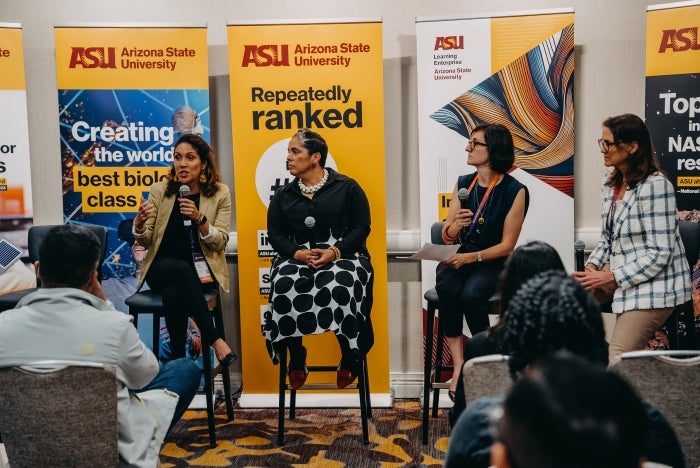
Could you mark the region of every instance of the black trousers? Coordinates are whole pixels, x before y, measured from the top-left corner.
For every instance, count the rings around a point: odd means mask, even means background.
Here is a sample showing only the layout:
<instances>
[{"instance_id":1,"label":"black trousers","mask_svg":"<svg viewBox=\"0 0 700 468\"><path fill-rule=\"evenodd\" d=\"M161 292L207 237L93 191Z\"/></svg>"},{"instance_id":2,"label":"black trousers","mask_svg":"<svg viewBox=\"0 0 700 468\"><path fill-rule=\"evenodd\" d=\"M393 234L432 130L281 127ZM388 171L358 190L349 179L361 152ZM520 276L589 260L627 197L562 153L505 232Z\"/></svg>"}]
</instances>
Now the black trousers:
<instances>
[{"instance_id":1,"label":"black trousers","mask_svg":"<svg viewBox=\"0 0 700 468\"><path fill-rule=\"evenodd\" d=\"M465 265L457 269L444 264L439 264L436 271L436 290L439 296L439 318L446 337L457 337L463 334L463 317L465 318L472 335L485 330L489 325L490 300L496 289L498 277L503 267L503 262L479 262Z\"/></svg>"},{"instance_id":2,"label":"black trousers","mask_svg":"<svg viewBox=\"0 0 700 468\"><path fill-rule=\"evenodd\" d=\"M165 258L156 260L149 269L146 279L151 289L163 295L163 302L165 310L165 319L170 338L173 359L185 356L188 317L192 317L199 328L203 338L210 344L222 336L214 326L203 292L208 289L214 289L219 286L215 283L203 285L200 281L193 267L185 261Z\"/></svg>"}]
</instances>

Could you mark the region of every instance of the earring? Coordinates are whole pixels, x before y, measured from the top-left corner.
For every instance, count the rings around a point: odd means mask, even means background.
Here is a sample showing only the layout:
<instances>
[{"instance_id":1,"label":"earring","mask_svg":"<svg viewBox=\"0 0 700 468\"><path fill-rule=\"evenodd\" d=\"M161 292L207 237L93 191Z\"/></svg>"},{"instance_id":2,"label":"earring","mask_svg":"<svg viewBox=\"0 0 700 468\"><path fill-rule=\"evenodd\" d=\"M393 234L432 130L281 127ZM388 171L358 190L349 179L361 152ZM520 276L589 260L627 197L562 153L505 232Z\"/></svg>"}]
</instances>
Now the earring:
<instances>
[{"instance_id":1,"label":"earring","mask_svg":"<svg viewBox=\"0 0 700 468\"><path fill-rule=\"evenodd\" d=\"M206 174L203 169L199 177L199 181L201 184L205 184L206 183L208 179Z\"/></svg>"},{"instance_id":2,"label":"earring","mask_svg":"<svg viewBox=\"0 0 700 468\"><path fill-rule=\"evenodd\" d=\"M312 168L316 169L315 168L317 167L317 163L313 162L315 163L312 163L311 167L312 165Z\"/></svg>"},{"instance_id":3,"label":"earring","mask_svg":"<svg viewBox=\"0 0 700 468\"><path fill-rule=\"evenodd\" d=\"M174 175L173 173L172 179L174 182L178 182L178 178L176 172Z\"/></svg>"}]
</instances>

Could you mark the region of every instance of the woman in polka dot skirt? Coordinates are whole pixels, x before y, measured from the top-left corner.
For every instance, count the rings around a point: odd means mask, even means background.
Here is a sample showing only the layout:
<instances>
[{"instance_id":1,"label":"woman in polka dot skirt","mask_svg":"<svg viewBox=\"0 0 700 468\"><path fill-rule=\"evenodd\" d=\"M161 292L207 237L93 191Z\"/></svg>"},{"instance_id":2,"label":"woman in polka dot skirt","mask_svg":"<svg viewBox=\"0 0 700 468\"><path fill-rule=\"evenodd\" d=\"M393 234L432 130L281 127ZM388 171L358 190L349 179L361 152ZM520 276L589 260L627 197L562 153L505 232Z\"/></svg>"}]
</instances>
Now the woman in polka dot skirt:
<instances>
[{"instance_id":1,"label":"woman in polka dot skirt","mask_svg":"<svg viewBox=\"0 0 700 468\"><path fill-rule=\"evenodd\" d=\"M271 268L271 288L269 306L264 315L263 333L273 362L277 363L279 350L286 344L290 352L289 373L290 385L296 389L303 385L308 374L306 363L307 352L302 343L302 336L330 331L335 333L342 355L337 374L337 387L344 388L356 379L358 359L369 351L374 341L370 318L372 299L373 271L366 243L370 230L370 209L366 195L356 181L325 166L328 152L327 142L319 134L307 129L301 129L290 139L286 161L289 172L296 178L275 193L269 205L267 221L269 241L277 253Z\"/></svg>"}]
</instances>

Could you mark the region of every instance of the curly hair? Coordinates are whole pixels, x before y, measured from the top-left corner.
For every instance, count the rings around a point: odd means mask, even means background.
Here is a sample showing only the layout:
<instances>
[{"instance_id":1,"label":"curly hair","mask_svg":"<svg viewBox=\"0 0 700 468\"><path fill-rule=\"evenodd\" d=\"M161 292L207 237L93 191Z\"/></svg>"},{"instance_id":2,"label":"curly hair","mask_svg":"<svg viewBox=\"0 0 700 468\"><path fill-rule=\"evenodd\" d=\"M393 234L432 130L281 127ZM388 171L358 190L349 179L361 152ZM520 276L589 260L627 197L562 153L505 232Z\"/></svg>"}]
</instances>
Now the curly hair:
<instances>
[{"instance_id":1,"label":"curly hair","mask_svg":"<svg viewBox=\"0 0 700 468\"><path fill-rule=\"evenodd\" d=\"M527 365L552 352L564 349L601 365L607 365L607 347L604 328L599 304L576 280L563 271L549 271L537 275L524 283L512 299L503 317L504 329L502 336L504 352L510 355L509 366L511 375L514 379Z\"/></svg>"},{"instance_id":2,"label":"curly hair","mask_svg":"<svg viewBox=\"0 0 700 468\"><path fill-rule=\"evenodd\" d=\"M213 148L202 138L195 134L184 134L178 139L173 148L177 148L181 143L188 143L193 147L200 158L202 164L206 164L204 171L207 179L205 183L200 183L201 192L208 197L213 196L219 189L219 182L221 182L221 176L216 163L216 159ZM171 196L177 194L181 184L176 177L174 165L172 165L170 169L168 182L166 190L166 196Z\"/></svg>"}]
</instances>

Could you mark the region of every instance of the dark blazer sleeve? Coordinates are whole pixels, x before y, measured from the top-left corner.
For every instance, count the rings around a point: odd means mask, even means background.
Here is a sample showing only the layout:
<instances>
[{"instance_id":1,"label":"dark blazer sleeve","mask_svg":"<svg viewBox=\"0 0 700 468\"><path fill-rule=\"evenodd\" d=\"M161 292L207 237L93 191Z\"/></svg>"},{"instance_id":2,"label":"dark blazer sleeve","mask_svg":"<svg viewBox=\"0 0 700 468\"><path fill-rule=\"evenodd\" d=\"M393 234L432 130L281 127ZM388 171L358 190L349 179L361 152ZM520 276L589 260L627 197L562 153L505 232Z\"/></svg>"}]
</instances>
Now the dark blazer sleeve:
<instances>
[{"instance_id":1,"label":"dark blazer sleeve","mask_svg":"<svg viewBox=\"0 0 700 468\"><path fill-rule=\"evenodd\" d=\"M365 242L370 232L371 220L369 202L362 188L353 180L349 185L346 195L346 205L349 211L349 216L346 229L341 238L335 245L342 253L354 253L360 251L366 251Z\"/></svg>"}]
</instances>

